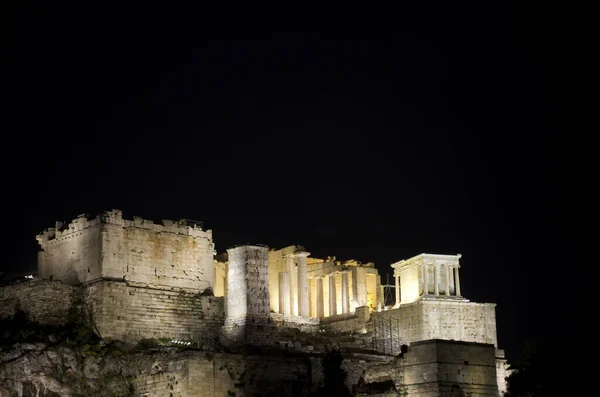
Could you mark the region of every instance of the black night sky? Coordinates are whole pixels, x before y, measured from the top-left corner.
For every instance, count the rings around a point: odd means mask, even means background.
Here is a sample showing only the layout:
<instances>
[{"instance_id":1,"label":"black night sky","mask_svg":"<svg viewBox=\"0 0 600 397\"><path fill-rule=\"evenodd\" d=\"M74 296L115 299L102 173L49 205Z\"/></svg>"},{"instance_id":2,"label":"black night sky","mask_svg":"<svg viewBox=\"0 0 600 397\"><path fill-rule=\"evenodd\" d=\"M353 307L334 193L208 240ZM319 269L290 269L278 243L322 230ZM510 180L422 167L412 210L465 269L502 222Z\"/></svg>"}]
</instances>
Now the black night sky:
<instances>
[{"instance_id":1,"label":"black night sky","mask_svg":"<svg viewBox=\"0 0 600 397\"><path fill-rule=\"evenodd\" d=\"M384 282L391 263L422 253L462 253L461 283L463 295L475 302L496 302L499 343L511 359L517 357L524 338L549 338L559 302L547 298L561 287L552 267L561 249L557 220L560 214L557 102L552 48L556 34L547 11L528 2L460 5L422 3L404 8L272 8L265 6L226 9L153 7L31 6L17 10L9 17L8 78L4 92L10 99L4 131L5 216L12 255L1 264L5 271L35 270L36 234L59 220L69 220L81 213L95 214L110 208L123 209L125 217L200 219L213 233L218 252L245 242L281 247L300 243L317 258L326 256L375 262Z\"/></svg>"}]
</instances>

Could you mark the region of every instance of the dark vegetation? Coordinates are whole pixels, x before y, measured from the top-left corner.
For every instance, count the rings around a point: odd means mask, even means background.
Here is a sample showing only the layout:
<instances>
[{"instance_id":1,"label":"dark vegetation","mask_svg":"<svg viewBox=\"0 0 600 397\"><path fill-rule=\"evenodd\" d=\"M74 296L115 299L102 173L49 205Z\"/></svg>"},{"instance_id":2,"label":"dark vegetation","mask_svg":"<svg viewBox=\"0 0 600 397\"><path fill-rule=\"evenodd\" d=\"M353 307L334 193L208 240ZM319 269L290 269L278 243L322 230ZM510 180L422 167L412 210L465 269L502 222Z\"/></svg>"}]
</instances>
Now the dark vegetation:
<instances>
[{"instance_id":1,"label":"dark vegetation","mask_svg":"<svg viewBox=\"0 0 600 397\"><path fill-rule=\"evenodd\" d=\"M353 396L345 386L346 373L342 367L343 357L341 351L338 349L332 348L327 353L323 359L322 363L323 367L324 381L323 387L314 394L315 397L329 397L333 396L350 397Z\"/></svg>"},{"instance_id":2,"label":"dark vegetation","mask_svg":"<svg viewBox=\"0 0 600 397\"><path fill-rule=\"evenodd\" d=\"M589 373L591 367L585 366L585 356L580 352L575 351L575 345L565 346L545 340L540 341L528 340L523 343L522 356L511 368L515 371L507 379L507 393L504 397L539 397L554 396L569 397L590 396L595 394L590 391L594 380Z\"/></svg>"}]
</instances>

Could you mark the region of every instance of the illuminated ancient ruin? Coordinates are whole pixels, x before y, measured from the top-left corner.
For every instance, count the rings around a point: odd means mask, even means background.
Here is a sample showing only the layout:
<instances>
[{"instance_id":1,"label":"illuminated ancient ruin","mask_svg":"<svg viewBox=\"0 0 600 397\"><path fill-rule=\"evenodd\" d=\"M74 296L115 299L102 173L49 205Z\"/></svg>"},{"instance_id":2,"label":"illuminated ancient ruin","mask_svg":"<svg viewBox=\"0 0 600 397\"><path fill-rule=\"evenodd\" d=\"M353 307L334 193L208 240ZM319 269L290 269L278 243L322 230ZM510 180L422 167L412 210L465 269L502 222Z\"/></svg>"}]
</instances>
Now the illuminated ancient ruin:
<instances>
[{"instance_id":1,"label":"illuminated ancient ruin","mask_svg":"<svg viewBox=\"0 0 600 397\"><path fill-rule=\"evenodd\" d=\"M37 236L40 248L38 277L85 287L86 298L98 329L104 338L135 342L145 338L166 338L194 342L213 332L231 344L276 347L312 354L319 353L319 343L310 344L310 335L325 336L339 345L350 349L359 347L374 357L407 357L410 367L394 361L384 367L374 362L363 373L361 382L390 379L409 395L422 396L450 385L469 391L472 396L496 395L503 390L507 364L497 345L495 304L471 302L461 295L459 272L461 255L423 254L391 264L395 279L395 304L385 306L380 276L374 264L334 258L313 258L303 246L291 246L279 249L256 245L232 247L217 255L210 230L204 230L199 222L163 220L161 224L135 217L131 220L123 219L121 211L112 210L90 219L83 214L67 224L59 223ZM441 360L440 355L456 355L446 360L445 375L438 373L427 375L429 359ZM295 330L305 336L304 343L281 340L284 329ZM422 356L410 354L423 351ZM447 375L456 372L462 376Z\"/></svg>"}]
</instances>

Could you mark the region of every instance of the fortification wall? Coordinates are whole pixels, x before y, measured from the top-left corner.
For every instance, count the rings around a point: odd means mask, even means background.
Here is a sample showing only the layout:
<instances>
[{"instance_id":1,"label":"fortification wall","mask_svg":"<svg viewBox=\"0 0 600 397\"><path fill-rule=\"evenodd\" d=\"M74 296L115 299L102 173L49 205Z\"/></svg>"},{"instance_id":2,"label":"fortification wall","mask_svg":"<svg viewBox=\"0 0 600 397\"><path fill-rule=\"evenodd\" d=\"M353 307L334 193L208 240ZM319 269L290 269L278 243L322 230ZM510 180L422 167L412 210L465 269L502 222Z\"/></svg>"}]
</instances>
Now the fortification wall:
<instances>
[{"instance_id":1,"label":"fortification wall","mask_svg":"<svg viewBox=\"0 0 600 397\"><path fill-rule=\"evenodd\" d=\"M224 297L204 296L198 294L181 291L135 287L124 282L104 281L98 281L87 286L85 296L92 313L95 322L103 338L110 340L119 339L134 343L142 339L151 338L171 338L181 340L196 340L201 334L203 330L212 329L218 329L224 319Z\"/></svg>"},{"instance_id":2,"label":"fortification wall","mask_svg":"<svg viewBox=\"0 0 600 397\"><path fill-rule=\"evenodd\" d=\"M415 302L398 307L400 308L373 313L373 331L375 340L391 340L395 342L392 353L398 354L401 345L423 340L440 339L491 344L497 346L495 315L495 304L470 302L466 300L421 299Z\"/></svg>"},{"instance_id":3,"label":"fortification wall","mask_svg":"<svg viewBox=\"0 0 600 397\"><path fill-rule=\"evenodd\" d=\"M222 331L231 339L237 342L251 342L254 332L261 331L261 328L270 328L274 327L270 318L270 300L268 280L268 248L263 246L246 245L228 249L227 302L227 315Z\"/></svg>"},{"instance_id":4,"label":"fortification wall","mask_svg":"<svg viewBox=\"0 0 600 397\"><path fill-rule=\"evenodd\" d=\"M105 225L103 233L103 277L117 279L121 279L153 286L159 285L176 287L194 291L202 291L207 288L212 288L213 276L213 255L214 247L211 239L207 236L186 235L164 232L158 232L153 228L131 227L121 227L117 225Z\"/></svg>"},{"instance_id":5,"label":"fortification wall","mask_svg":"<svg viewBox=\"0 0 600 397\"><path fill-rule=\"evenodd\" d=\"M63 229L61 224L56 224L57 228L51 229L36 237L42 249L38 255L38 274L39 278L58 280L74 285L95 280L101 277L102 243L100 233L102 226L100 217L88 221L85 217L80 216Z\"/></svg>"},{"instance_id":6,"label":"fortification wall","mask_svg":"<svg viewBox=\"0 0 600 397\"><path fill-rule=\"evenodd\" d=\"M248 355L244 356L229 354L194 352L187 352L174 357L164 356L151 362L147 360L141 374L135 378L134 383L139 394L161 395L206 396L291 396L308 395L317 391L324 383L324 370L321 356L292 356ZM357 357L345 358L342 363L342 367L346 372L346 387L351 391L358 383L370 362L378 362L382 359L376 357Z\"/></svg>"},{"instance_id":7,"label":"fortification wall","mask_svg":"<svg viewBox=\"0 0 600 397\"><path fill-rule=\"evenodd\" d=\"M406 352L388 364L372 365L367 368L363 377L364 382L368 384L390 380L394 383L397 390L403 395L425 397L449 396L498 397L499 391L496 379L496 371L495 348L489 344L435 340L429 340L413 343Z\"/></svg>"},{"instance_id":8,"label":"fortification wall","mask_svg":"<svg viewBox=\"0 0 600 397\"><path fill-rule=\"evenodd\" d=\"M469 395L473 397L498 397L498 388L496 380L495 351L494 346L469 343L462 343L438 341L424 341L412 344L403 360L399 361L400 370L398 374L403 384L397 385L410 395L424 396L453 395L450 393Z\"/></svg>"},{"instance_id":9,"label":"fortification wall","mask_svg":"<svg viewBox=\"0 0 600 397\"><path fill-rule=\"evenodd\" d=\"M424 311L420 301L405 305L397 309L392 309L374 313L372 314L374 347L378 350L387 353L396 354L400 353L401 345L410 343L415 341L424 340L420 337L425 333L423 321Z\"/></svg>"},{"instance_id":10,"label":"fortification wall","mask_svg":"<svg viewBox=\"0 0 600 397\"><path fill-rule=\"evenodd\" d=\"M498 389L502 397L507 390L507 383L506 378L511 375L513 371L505 358L504 350L500 349L496 349L496 370Z\"/></svg>"},{"instance_id":11,"label":"fortification wall","mask_svg":"<svg viewBox=\"0 0 600 397\"><path fill-rule=\"evenodd\" d=\"M418 340L439 339L473 342L491 344L497 347L497 342L495 312L495 304L491 303L479 303L464 301L426 300L422 300L423 312L423 333Z\"/></svg>"},{"instance_id":12,"label":"fortification wall","mask_svg":"<svg viewBox=\"0 0 600 397\"><path fill-rule=\"evenodd\" d=\"M51 278L71 284L91 282L101 278L128 281L151 287L163 286L181 288L194 292L212 288L214 267L213 263L214 245L212 239L212 231L165 220L160 224L137 217L132 220L123 219L121 211L113 210L88 221L84 215L74 220L65 227L58 222L56 228L47 230L37 237L42 250L39 256L38 270L41 278Z\"/></svg>"},{"instance_id":13,"label":"fortification wall","mask_svg":"<svg viewBox=\"0 0 600 397\"><path fill-rule=\"evenodd\" d=\"M58 281L38 280L29 281L0 287L0 319L7 319L12 317L20 311L24 313L27 320L43 326L63 326L73 319L69 317L71 307L76 299L78 291L76 287L70 286Z\"/></svg>"}]
</instances>

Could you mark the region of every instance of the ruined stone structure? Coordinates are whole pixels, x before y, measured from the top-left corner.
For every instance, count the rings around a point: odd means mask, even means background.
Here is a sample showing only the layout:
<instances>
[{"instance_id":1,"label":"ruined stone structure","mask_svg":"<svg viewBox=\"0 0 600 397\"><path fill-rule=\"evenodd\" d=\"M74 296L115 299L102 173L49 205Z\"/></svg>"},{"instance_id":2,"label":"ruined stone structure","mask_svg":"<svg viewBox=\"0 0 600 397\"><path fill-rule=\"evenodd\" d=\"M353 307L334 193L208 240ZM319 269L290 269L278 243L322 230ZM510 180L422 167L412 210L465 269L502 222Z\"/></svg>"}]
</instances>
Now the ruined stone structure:
<instances>
[{"instance_id":1,"label":"ruined stone structure","mask_svg":"<svg viewBox=\"0 0 600 397\"><path fill-rule=\"evenodd\" d=\"M396 302L390 306L384 305L380 276L373 263L314 258L301 246L272 249L258 245L246 245L230 248L217 256L211 230L205 230L196 222L163 220L161 225L135 217L132 221L123 219L121 211L112 210L90 219L82 215L67 224L59 223L37 236L40 245L38 277L81 286L97 329L103 338L135 342L145 338L171 338L195 343L211 332L220 336L222 345L276 348L317 355L324 351L323 337L350 352L362 351L371 358L361 360L360 375L347 378L348 387L388 379L396 385L396 390L412 396L436 396L458 388L472 396L498 396L504 389L507 364L496 340L495 304L471 302L461 294L459 273L461 256L422 254L393 264ZM205 366L195 356L194 366ZM301 371L316 371L310 366ZM349 352L348 363L354 362Z\"/></svg>"},{"instance_id":2,"label":"ruined stone structure","mask_svg":"<svg viewBox=\"0 0 600 397\"><path fill-rule=\"evenodd\" d=\"M128 284L154 288L174 288L191 292L200 292L213 286L213 265L214 247L211 230L203 230L195 224L190 224L186 221L175 222L164 220L159 224L136 217L131 221L123 219L121 211L116 210L106 212L90 220L83 214L66 225L58 221L55 228L48 229L36 237L41 247L38 265L38 277L59 280L70 284L87 283L102 280L126 281Z\"/></svg>"}]
</instances>

